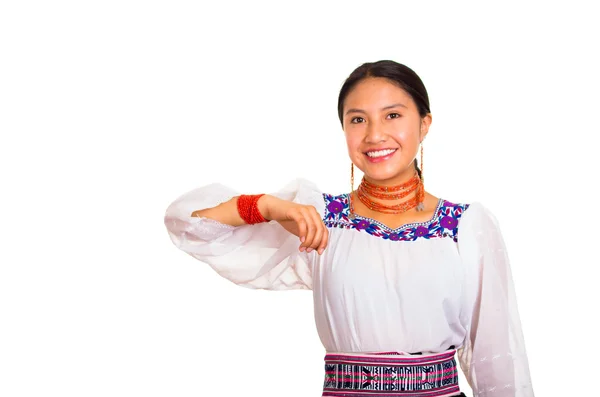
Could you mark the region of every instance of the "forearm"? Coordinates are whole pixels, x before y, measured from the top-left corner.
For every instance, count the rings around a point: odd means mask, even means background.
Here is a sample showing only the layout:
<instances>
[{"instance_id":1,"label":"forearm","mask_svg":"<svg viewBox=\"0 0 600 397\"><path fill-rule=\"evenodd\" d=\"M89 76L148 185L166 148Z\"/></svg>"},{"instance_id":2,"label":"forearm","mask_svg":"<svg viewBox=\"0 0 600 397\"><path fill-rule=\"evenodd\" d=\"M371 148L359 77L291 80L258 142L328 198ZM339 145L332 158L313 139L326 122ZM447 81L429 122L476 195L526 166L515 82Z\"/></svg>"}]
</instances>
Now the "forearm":
<instances>
[{"instance_id":1,"label":"forearm","mask_svg":"<svg viewBox=\"0 0 600 397\"><path fill-rule=\"evenodd\" d=\"M190 216L200 217L204 217L212 219L224 224L227 224L233 226L239 226L247 224L240 216L238 211L237 204L238 196L234 196L229 200L214 207L194 211ZM275 200L280 200L273 196L265 194L266 195L261 196L257 202L258 209L265 219L270 220L269 208Z\"/></svg>"}]
</instances>

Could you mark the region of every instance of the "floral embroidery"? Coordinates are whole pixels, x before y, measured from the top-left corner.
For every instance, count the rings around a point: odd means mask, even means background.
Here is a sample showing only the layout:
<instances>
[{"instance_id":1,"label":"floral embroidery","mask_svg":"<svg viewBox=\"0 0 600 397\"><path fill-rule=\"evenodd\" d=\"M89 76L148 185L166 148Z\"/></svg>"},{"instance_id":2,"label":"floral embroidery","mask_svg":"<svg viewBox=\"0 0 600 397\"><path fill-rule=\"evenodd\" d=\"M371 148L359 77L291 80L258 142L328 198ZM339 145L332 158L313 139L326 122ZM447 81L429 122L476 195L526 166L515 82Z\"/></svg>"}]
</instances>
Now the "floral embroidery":
<instances>
[{"instance_id":1,"label":"floral embroidery","mask_svg":"<svg viewBox=\"0 0 600 397\"><path fill-rule=\"evenodd\" d=\"M342 211L344 207L340 201L339 201L334 200L330 202L327 207L329 211L335 214L342 212Z\"/></svg>"},{"instance_id":2,"label":"floral embroidery","mask_svg":"<svg viewBox=\"0 0 600 397\"><path fill-rule=\"evenodd\" d=\"M374 236L393 241L413 241L420 238L450 237L457 242L458 226L459 220L463 212L468 208L470 204L456 204L440 198L432 219L425 222L418 222L406 224L395 229L390 228L377 220L355 214L351 220L349 210L349 194L331 195L323 192L323 197L325 201L325 208L323 216L323 220L326 226L353 229L360 232L364 231Z\"/></svg>"}]
</instances>

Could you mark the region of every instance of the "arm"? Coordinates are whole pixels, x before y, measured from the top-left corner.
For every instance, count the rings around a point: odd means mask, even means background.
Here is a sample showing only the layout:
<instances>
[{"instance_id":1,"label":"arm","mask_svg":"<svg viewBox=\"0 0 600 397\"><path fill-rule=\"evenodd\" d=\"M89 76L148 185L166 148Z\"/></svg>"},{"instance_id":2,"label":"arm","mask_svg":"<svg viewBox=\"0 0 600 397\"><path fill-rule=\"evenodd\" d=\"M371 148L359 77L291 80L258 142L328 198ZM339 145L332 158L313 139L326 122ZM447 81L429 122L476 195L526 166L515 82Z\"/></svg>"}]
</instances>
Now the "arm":
<instances>
[{"instance_id":1,"label":"arm","mask_svg":"<svg viewBox=\"0 0 600 397\"><path fill-rule=\"evenodd\" d=\"M273 195L265 194L258 199L257 204L258 210L265 219L277 221L287 230L301 239L300 250L308 248L308 252L315 248L321 254L325 248L328 240L327 230L322 222L322 212L317 211L315 207L310 204L306 205L288 200L281 199ZM239 214L237 206L238 195L216 206L193 211L191 217L209 218L223 224L234 226L241 226L246 224Z\"/></svg>"},{"instance_id":2,"label":"arm","mask_svg":"<svg viewBox=\"0 0 600 397\"><path fill-rule=\"evenodd\" d=\"M235 226L241 226L246 224L239 214L237 207L237 200L239 196L236 196L216 206L203 209L196 210L192 212L191 216L200 218L204 217L212 219L224 224ZM271 218L268 212L269 204L272 205L274 204L269 202L278 199L273 196L264 194L257 202L257 207L264 218L270 220Z\"/></svg>"},{"instance_id":3,"label":"arm","mask_svg":"<svg viewBox=\"0 0 600 397\"><path fill-rule=\"evenodd\" d=\"M464 344L459 350L459 360L462 368L476 397L534 397L525 346L510 265L505 243L497 220L493 214L480 203L475 202L464 212L460 221L458 241L459 250L465 266L466 277L465 281L464 306L460 321L466 325L467 333Z\"/></svg>"},{"instance_id":4,"label":"arm","mask_svg":"<svg viewBox=\"0 0 600 397\"><path fill-rule=\"evenodd\" d=\"M239 193L228 187L220 184L211 184L193 190L176 199L167 209L164 219L165 225L172 241L178 248L197 259L209 265L222 276L243 287L277 290L288 289L312 289L312 278L309 254L298 250L299 240L283 222L277 222L272 219L283 215L271 208L266 210L266 217L272 221L251 225L246 224L239 218L235 201ZM258 202L259 207L269 202L286 203L290 206L300 204L304 206L312 206L315 213L323 214L324 202L322 193L312 182L302 179L296 179L277 192L262 197ZM282 208L280 204L273 208Z\"/></svg>"}]
</instances>

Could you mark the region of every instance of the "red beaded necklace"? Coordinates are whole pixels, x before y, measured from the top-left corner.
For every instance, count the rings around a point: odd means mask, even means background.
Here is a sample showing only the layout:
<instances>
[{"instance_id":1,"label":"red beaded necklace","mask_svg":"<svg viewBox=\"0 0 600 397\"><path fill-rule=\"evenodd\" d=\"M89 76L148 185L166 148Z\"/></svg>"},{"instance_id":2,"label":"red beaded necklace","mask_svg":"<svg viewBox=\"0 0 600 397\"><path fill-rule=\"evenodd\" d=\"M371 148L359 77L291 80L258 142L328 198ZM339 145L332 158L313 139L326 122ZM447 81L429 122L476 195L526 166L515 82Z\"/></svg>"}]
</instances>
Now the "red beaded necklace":
<instances>
[{"instance_id":1,"label":"red beaded necklace","mask_svg":"<svg viewBox=\"0 0 600 397\"><path fill-rule=\"evenodd\" d=\"M417 207L417 211L423 210L424 189L422 181L419 177L416 171L413 177L406 182L399 185L391 186L386 186L376 185L365 180L364 175L356 191L356 193L361 202L368 208L375 211L390 214L398 214L403 213L413 208ZM404 202L394 205L386 205L382 203L373 201L370 197L386 200L397 200L405 197L416 191L416 195ZM352 200L350 195L350 213L354 214Z\"/></svg>"}]
</instances>

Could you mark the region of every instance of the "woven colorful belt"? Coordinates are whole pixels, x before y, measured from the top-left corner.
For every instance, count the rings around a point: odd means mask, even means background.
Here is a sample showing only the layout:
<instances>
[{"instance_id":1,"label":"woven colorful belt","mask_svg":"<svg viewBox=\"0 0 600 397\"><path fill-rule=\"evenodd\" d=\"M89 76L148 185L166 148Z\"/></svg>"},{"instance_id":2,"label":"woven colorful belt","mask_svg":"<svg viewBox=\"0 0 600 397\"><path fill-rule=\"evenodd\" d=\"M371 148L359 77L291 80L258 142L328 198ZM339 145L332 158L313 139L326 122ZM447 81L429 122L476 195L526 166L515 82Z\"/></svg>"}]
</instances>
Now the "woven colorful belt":
<instances>
[{"instance_id":1,"label":"woven colorful belt","mask_svg":"<svg viewBox=\"0 0 600 397\"><path fill-rule=\"evenodd\" d=\"M356 354L328 353L325 357L325 377L323 397L438 397L451 396L459 394L458 375L457 365L454 357L456 350L452 349L439 354L424 356L403 355L391 352L381 353L360 353Z\"/></svg>"}]
</instances>

